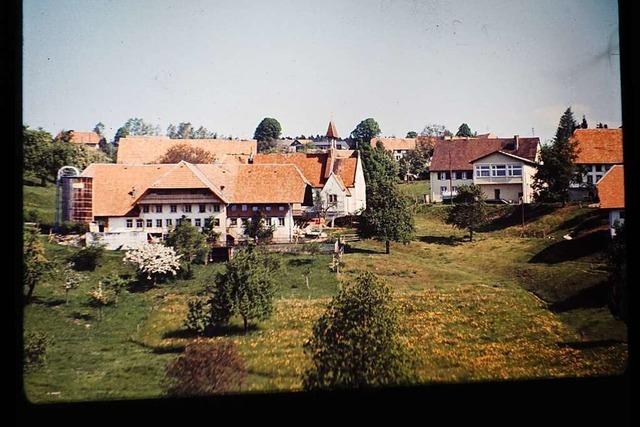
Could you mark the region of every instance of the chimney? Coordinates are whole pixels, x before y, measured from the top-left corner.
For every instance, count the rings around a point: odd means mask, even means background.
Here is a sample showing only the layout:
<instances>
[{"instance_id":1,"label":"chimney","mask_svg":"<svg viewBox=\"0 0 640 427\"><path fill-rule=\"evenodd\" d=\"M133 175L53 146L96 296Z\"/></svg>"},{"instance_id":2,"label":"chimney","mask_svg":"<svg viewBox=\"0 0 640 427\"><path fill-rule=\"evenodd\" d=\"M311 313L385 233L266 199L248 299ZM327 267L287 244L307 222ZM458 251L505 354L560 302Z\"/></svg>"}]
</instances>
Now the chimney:
<instances>
[{"instance_id":1,"label":"chimney","mask_svg":"<svg viewBox=\"0 0 640 427\"><path fill-rule=\"evenodd\" d=\"M514 144L515 150L516 152L519 148L519 135L514 135Z\"/></svg>"}]
</instances>

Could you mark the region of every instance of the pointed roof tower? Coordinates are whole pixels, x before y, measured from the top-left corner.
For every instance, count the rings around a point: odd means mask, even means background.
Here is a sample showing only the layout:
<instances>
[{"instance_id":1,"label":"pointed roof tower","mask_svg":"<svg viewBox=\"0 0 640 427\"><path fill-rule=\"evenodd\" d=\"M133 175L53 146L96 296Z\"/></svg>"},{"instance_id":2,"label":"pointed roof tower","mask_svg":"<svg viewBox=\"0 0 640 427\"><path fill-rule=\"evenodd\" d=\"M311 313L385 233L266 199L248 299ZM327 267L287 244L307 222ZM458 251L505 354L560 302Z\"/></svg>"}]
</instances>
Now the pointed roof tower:
<instances>
[{"instance_id":1,"label":"pointed roof tower","mask_svg":"<svg viewBox=\"0 0 640 427\"><path fill-rule=\"evenodd\" d=\"M328 129L326 135L327 138L330 139L339 139L338 133L335 125L332 120L329 123Z\"/></svg>"}]
</instances>

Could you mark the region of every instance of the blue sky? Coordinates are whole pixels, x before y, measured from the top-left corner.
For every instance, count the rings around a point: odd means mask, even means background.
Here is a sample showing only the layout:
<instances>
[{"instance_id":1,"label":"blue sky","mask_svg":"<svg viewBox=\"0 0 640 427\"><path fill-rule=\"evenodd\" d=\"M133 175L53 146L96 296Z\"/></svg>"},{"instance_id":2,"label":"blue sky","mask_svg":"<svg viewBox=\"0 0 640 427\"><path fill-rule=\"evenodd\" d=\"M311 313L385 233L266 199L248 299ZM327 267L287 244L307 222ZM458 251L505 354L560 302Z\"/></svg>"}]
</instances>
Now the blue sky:
<instances>
[{"instance_id":1,"label":"blue sky","mask_svg":"<svg viewBox=\"0 0 640 427\"><path fill-rule=\"evenodd\" d=\"M621 121L617 2L604 0L452 1L387 0L383 1L240 1L119 1L24 0L23 113L25 123L55 133L62 129L90 130L101 120L109 137L130 117L140 117L161 127L163 133L169 123L187 121L233 137L250 138L262 117L276 117L282 125L284 135L323 134L332 117L341 136L347 136L360 120L374 116L386 136L404 136L408 130L420 131L428 123L442 123L455 132L462 121L480 133L489 131L504 137L534 134L544 140L552 137L563 109L571 105L578 121L585 113L591 127L600 122L619 127Z\"/></svg>"}]
</instances>

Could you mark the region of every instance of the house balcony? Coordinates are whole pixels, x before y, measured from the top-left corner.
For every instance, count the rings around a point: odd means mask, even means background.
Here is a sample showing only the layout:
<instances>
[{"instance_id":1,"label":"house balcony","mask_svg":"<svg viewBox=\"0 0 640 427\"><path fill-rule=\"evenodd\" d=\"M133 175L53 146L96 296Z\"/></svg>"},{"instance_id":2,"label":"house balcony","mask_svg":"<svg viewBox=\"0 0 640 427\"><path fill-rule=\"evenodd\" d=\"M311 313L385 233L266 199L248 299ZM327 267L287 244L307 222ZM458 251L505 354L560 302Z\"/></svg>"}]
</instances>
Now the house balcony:
<instances>
[{"instance_id":1,"label":"house balcony","mask_svg":"<svg viewBox=\"0 0 640 427\"><path fill-rule=\"evenodd\" d=\"M485 176L481 177L475 176L473 180L474 184L480 185L485 184L522 184L523 182L522 176L491 176L487 177Z\"/></svg>"}]
</instances>

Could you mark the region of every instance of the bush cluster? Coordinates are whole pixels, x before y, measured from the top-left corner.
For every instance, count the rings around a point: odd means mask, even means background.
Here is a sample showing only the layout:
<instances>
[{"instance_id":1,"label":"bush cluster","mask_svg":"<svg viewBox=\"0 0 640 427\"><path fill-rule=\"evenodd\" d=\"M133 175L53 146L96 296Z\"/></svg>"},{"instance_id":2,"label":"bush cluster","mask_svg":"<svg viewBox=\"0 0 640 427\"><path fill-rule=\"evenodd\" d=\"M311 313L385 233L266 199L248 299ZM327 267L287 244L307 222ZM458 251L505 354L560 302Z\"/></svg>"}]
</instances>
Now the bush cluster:
<instances>
[{"instance_id":1,"label":"bush cluster","mask_svg":"<svg viewBox=\"0 0 640 427\"><path fill-rule=\"evenodd\" d=\"M51 338L46 333L37 331L39 332L30 332L26 334L24 342L24 356L25 364L31 366L44 364L46 360L46 355L48 348L52 343Z\"/></svg>"},{"instance_id":2,"label":"bush cluster","mask_svg":"<svg viewBox=\"0 0 640 427\"><path fill-rule=\"evenodd\" d=\"M78 271L94 271L99 264L104 255L105 247L98 245L93 245L91 246L87 246L79 250L69 257L69 261L74 264L74 269Z\"/></svg>"}]
</instances>

